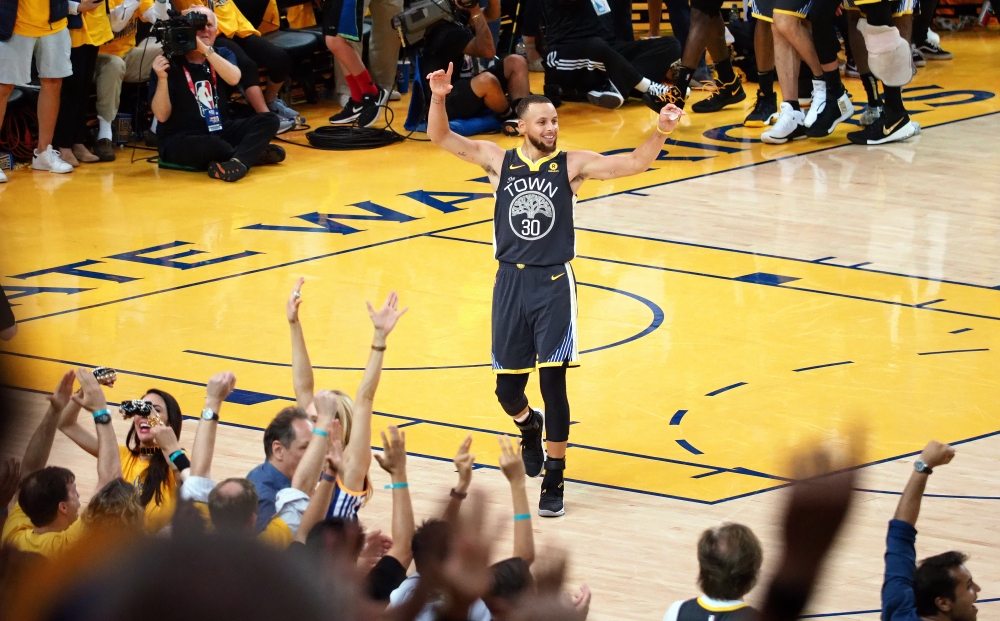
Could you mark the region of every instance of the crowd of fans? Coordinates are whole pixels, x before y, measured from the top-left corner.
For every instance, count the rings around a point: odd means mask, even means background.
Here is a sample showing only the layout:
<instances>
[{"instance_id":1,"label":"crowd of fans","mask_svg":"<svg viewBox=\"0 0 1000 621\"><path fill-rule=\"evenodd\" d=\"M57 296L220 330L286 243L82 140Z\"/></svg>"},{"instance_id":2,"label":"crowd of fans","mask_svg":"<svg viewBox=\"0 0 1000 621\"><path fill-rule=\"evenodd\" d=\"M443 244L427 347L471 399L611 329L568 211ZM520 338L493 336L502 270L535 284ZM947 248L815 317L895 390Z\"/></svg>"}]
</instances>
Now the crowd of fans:
<instances>
[{"instance_id":1,"label":"crowd of fans","mask_svg":"<svg viewBox=\"0 0 1000 621\"><path fill-rule=\"evenodd\" d=\"M0 610L11 619L301 619L460 621L586 619L592 598L588 587L564 591L565 552L536 553L520 446L501 435L498 467L509 483L514 544L509 552L496 550L482 493L472 488L475 459L471 435L456 449L456 485L440 494L448 502L442 514L417 521L410 500L405 431L393 426L380 434L382 449L373 458L391 479L384 491L374 489L370 479L373 406L390 333L406 311L392 293L378 310L368 305L374 333L367 363L355 400L339 390L316 390L299 314L301 280L288 300L287 314L293 345L293 386L297 405L279 411L263 433L263 462L244 477L214 481L212 468L222 407L237 385L233 372L220 372L209 379L189 450L181 447L183 415L175 397L157 388L117 406L129 425L124 445L118 443L103 385L114 385L114 372L81 368L67 371L48 399L49 404L20 459L0 460ZM855 473L850 456L835 457L820 450L799 456L784 513L781 557L758 611L743 601L758 580L765 550L749 527L734 522L709 526L697 543L700 595L665 606L665 621L795 621L803 610L851 504ZM917 460L888 529L882 602L883 620L898 621L975 621L978 587L965 565L966 556L956 550L915 561L916 522L928 477L955 457L952 447L931 441ZM97 492L84 504L71 470L47 464L55 435L60 432L97 459ZM391 524L366 524L364 505L375 492L391 494Z\"/></svg>"},{"instance_id":2,"label":"crowd of fans","mask_svg":"<svg viewBox=\"0 0 1000 621\"><path fill-rule=\"evenodd\" d=\"M380 65L369 72L358 51L364 29L362 0L326 0L288 6L273 0L166 0L20 0L0 13L0 124L13 87L32 82L33 60L38 81L37 144L30 166L35 169L67 174L82 163L115 160L112 125L118 113L123 83L149 83L149 102L161 165L184 170L207 170L211 177L232 182L243 177L252 166L282 162L286 154L279 146L267 146L276 135L295 128L298 115L279 95L294 73L293 57L261 32L315 27L341 68L350 93L342 110L328 119L332 125L372 126L389 100L400 98L395 83L400 44L391 27L392 16L404 9L403 0L371 0L370 63ZM659 37L660 2L650 2L650 37L635 40L629 0L451 0L453 16L430 25L413 49L416 83L430 97L420 77L453 64L456 68L454 88L447 98L448 118L461 120L496 114L506 135L518 134L514 108L530 91L528 71L545 72L545 94L554 101L584 101L613 110L635 96L657 111L669 102L684 107L692 87L706 89L710 96L692 105L694 112L715 112L747 98L734 67L720 0L668 1L673 36ZM773 143L828 135L855 112L840 76L861 79L868 98L854 142L870 145L877 128L893 127L888 138L902 141L920 130L904 111L899 88L913 76L908 67L894 65L896 52L877 47L870 64L866 45L892 45L905 39L913 70L931 60L951 59L929 27L937 1L755 0L747 11L752 41L741 53L757 60L745 79L759 83L759 93L745 125L766 128L761 139ZM166 58L155 36L136 41L141 23L152 24L167 19L169 9L206 12L209 23L198 31L196 50ZM502 13L514 18L523 56L498 47ZM90 92L96 91L97 135L92 141L87 128ZM241 93L246 111L237 118L228 101ZM707 72L706 49L714 65L715 79ZM783 102L779 107L774 81L780 81ZM848 60L842 68L837 57L842 48Z\"/></svg>"}]
</instances>

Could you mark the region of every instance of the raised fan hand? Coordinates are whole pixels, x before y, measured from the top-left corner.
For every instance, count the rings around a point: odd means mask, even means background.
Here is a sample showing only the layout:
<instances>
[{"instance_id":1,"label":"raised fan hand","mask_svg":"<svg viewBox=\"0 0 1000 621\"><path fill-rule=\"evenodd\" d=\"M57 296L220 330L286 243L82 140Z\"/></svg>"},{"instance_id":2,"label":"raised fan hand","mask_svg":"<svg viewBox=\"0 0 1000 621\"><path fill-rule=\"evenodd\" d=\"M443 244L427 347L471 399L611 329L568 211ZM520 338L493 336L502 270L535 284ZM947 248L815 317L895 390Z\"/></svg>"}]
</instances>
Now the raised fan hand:
<instances>
[{"instance_id":1,"label":"raised fan hand","mask_svg":"<svg viewBox=\"0 0 1000 621\"><path fill-rule=\"evenodd\" d=\"M451 81L453 70L453 63L449 63L447 71L442 70L438 70L428 74L427 78L432 94L443 97L450 93L453 87Z\"/></svg>"},{"instance_id":2,"label":"raised fan hand","mask_svg":"<svg viewBox=\"0 0 1000 621\"><path fill-rule=\"evenodd\" d=\"M391 332L400 317L407 312L408 307L398 310L399 299L395 291L389 293L388 297L382 307L376 312L370 302L366 302L369 313L375 329L381 331L385 337Z\"/></svg>"}]
</instances>

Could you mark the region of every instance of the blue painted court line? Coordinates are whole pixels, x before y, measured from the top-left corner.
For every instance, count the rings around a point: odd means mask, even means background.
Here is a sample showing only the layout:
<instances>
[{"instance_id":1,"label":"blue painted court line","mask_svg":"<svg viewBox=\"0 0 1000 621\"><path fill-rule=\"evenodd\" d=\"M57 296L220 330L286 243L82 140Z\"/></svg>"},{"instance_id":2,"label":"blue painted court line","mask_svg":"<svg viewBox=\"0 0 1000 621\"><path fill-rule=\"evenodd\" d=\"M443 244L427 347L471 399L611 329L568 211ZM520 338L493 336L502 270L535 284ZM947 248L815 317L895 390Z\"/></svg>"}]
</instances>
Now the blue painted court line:
<instances>
[{"instance_id":1,"label":"blue painted court line","mask_svg":"<svg viewBox=\"0 0 1000 621\"><path fill-rule=\"evenodd\" d=\"M874 609L870 610L862 610L827 613L819 613L804 615L800 616L800 619L819 618L845 616L880 613L881 609ZM985 599L978 599L976 603L991 603L1000 601L1000 598L989 598Z\"/></svg>"},{"instance_id":2,"label":"blue painted court line","mask_svg":"<svg viewBox=\"0 0 1000 621\"><path fill-rule=\"evenodd\" d=\"M858 269L864 266L870 265L873 263L871 262L863 262L856 264L848 266L846 266L852 269Z\"/></svg>"},{"instance_id":3,"label":"blue painted court line","mask_svg":"<svg viewBox=\"0 0 1000 621\"><path fill-rule=\"evenodd\" d=\"M677 410L669 422L669 425L679 425L681 421L684 416L689 410Z\"/></svg>"},{"instance_id":4,"label":"blue painted court line","mask_svg":"<svg viewBox=\"0 0 1000 621\"><path fill-rule=\"evenodd\" d=\"M955 499L991 500L1000 500L1000 496L985 496L963 495L940 494L924 493L924 497L938 498ZM853 488L856 490L854 491L878 494L901 496L902 492L886 490L879 490L860 488Z\"/></svg>"},{"instance_id":5,"label":"blue painted court line","mask_svg":"<svg viewBox=\"0 0 1000 621\"><path fill-rule=\"evenodd\" d=\"M838 362L819 365L793 369L793 372L800 372L823 368L830 367L853 364L853 361L841 361L843 362Z\"/></svg>"},{"instance_id":6,"label":"blue painted court line","mask_svg":"<svg viewBox=\"0 0 1000 621\"><path fill-rule=\"evenodd\" d=\"M972 328L962 328L950 332L950 334L957 334L966 332L972 330Z\"/></svg>"},{"instance_id":7,"label":"blue painted court line","mask_svg":"<svg viewBox=\"0 0 1000 621\"><path fill-rule=\"evenodd\" d=\"M922 308L927 306L930 305L945 301L945 300L946 299L942 298L941 299L937 299L925 302L920 303L916 305L918 308Z\"/></svg>"},{"instance_id":8,"label":"blue painted court line","mask_svg":"<svg viewBox=\"0 0 1000 621\"><path fill-rule=\"evenodd\" d=\"M818 259L816 259L810 262L817 263L822 263L828 260L836 258L835 256L829 256Z\"/></svg>"},{"instance_id":9,"label":"blue painted court line","mask_svg":"<svg viewBox=\"0 0 1000 621\"><path fill-rule=\"evenodd\" d=\"M693 447L690 443L683 439L679 439L675 442L686 450L696 455L701 455L705 453Z\"/></svg>"},{"instance_id":10,"label":"blue painted court line","mask_svg":"<svg viewBox=\"0 0 1000 621\"><path fill-rule=\"evenodd\" d=\"M727 391L738 387L747 384L747 382L739 382L734 384L718 389L707 394L704 396L711 397Z\"/></svg>"},{"instance_id":11,"label":"blue painted court line","mask_svg":"<svg viewBox=\"0 0 1000 621\"><path fill-rule=\"evenodd\" d=\"M916 354L922 356L929 355L946 354L959 353L980 352L991 351L987 348L976 348L974 349L950 350L939 351L925 352Z\"/></svg>"}]
</instances>

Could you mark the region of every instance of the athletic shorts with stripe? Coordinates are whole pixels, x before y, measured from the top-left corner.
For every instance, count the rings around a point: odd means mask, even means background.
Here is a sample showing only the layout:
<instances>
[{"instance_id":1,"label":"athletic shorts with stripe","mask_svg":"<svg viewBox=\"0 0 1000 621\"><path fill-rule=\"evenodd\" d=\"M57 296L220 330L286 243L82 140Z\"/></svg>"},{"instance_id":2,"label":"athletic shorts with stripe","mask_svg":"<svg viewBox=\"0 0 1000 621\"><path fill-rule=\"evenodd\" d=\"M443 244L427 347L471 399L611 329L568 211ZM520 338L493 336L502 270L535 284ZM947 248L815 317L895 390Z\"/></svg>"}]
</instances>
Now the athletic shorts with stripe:
<instances>
[{"instance_id":1,"label":"athletic shorts with stripe","mask_svg":"<svg viewBox=\"0 0 1000 621\"><path fill-rule=\"evenodd\" d=\"M361 41L363 30L364 0L326 0L323 13L323 33L327 36L339 36L352 41Z\"/></svg>"},{"instance_id":2,"label":"athletic shorts with stripe","mask_svg":"<svg viewBox=\"0 0 1000 621\"><path fill-rule=\"evenodd\" d=\"M494 373L528 373L539 367L554 366L579 366L579 357L577 338L577 305L575 276L569 263L549 266L522 266L500 262L493 290L492 321L492 364Z\"/></svg>"},{"instance_id":3,"label":"athletic shorts with stripe","mask_svg":"<svg viewBox=\"0 0 1000 621\"><path fill-rule=\"evenodd\" d=\"M905 15L912 15L918 7L918 0L889 0L889 4L893 5L893 17L897 17ZM866 2L855 0L843 0L843 6L845 10L857 11L860 10L857 4L863 6L867 4L872 4L872 2ZM884 0L875 0L878 1L886 1Z\"/></svg>"},{"instance_id":4,"label":"athletic shorts with stripe","mask_svg":"<svg viewBox=\"0 0 1000 621\"><path fill-rule=\"evenodd\" d=\"M750 0L750 6L751 14L756 18L769 22L773 22L773 13L789 14L801 18L806 19L812 7L813 0Z\"/></svg>"}]
</instances>

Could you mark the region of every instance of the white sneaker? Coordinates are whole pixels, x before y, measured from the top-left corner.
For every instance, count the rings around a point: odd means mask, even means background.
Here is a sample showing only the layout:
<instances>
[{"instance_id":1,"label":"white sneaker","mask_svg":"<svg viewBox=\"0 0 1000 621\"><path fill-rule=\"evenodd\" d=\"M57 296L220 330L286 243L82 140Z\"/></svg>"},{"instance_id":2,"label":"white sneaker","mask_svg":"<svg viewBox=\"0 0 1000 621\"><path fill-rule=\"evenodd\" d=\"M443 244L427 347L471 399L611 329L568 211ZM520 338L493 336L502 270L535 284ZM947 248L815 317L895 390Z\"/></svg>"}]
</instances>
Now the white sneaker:
<instances>
[{"instance_id":1,"label":"white sneaker","mask_svg":"<svg viewBox=\"0 0 1000 621\"><path fill-rule=\"evenodd\" d=\"M282 117L279 116L279 128L277 134L282 134L292 129L296 126L296 121L293 119Z\"/></svg>"},{"instance_id":2,"label":"white sneaker","mask_svg":"<svg viewBox=\"0 0 1000 621\"><path fill-rule=\"evenodd\" d=\"M812 82L813 88L811 105L808 112L805 116L805 127L811 127L815 120L825 107L826 101L826 81L813 79Z\"/></svg>"},{"instance_id":3,"label":"white sneaker","mask_svg":"<svg viewBox=\"0 0 1000 621\"><path fill-rule=\"evenodd\" d=\"M31 167L36 170L44 170L61 174L69 173L73 171L73 166L62 159L59 153L50 145L40 154L37 149L34 152Z\"/></svg>"},{"instance_id":4,"label":"white sneaker","mask_svg":"<svg viewBox=\"0 0 1000 621\"><path fill-rule=\"evenodd\" d=\"M787 102L781 102L779 116L774 126L761 134L761 140L768 144L783 144L789 141L806 138L805 115L801 110L796 110Z\"/></svg>"},{"instance_id":5,"label":"white sneaker","mask_svg":"<svg viewBox=\"0 0 1000 621\"><path fill-rule=\"evenodd\" d=\"M617 109L624 103L624 99L620 93L614 85L609 83L607 90L594 90L587 93L588 100L591 104L608 109Z\"/></svg>"},{"instance_id":6,"label":"white sneaker","mask_svg":"<svg viewBox=\"0 0 1000 621\"><path fill-rule=\"evenodd\" d=\"M9 180L8 179L3 170L4 169L0 169L0 183L5 183Z\"/></svg>"},{"instance_id":7,"label":"white sneaker","mask_svg":"<svg viewBox=\"0 0 1000 621\"><path fill-rule=\"evenodd\" d=\"M390 94L389 97L389 101L400 101L401 99L401 95L398 90L393 89Z\"/></svg>"},{"instance_id":8,"label":"white sneaker","mask_svg":"<svg viewBox=\"0 0 1000 621\"><path fill-rule=\"evenodd\" d=\"M282 118L296 120L298 116L298 112L287 106L280 98L276 98L275 100L267 104L268 109Z\"/></svg>"}]
</instances>

